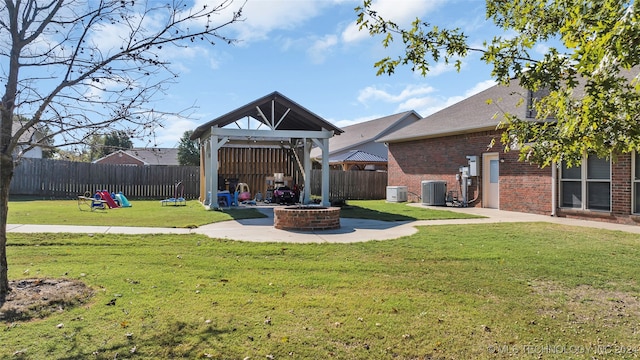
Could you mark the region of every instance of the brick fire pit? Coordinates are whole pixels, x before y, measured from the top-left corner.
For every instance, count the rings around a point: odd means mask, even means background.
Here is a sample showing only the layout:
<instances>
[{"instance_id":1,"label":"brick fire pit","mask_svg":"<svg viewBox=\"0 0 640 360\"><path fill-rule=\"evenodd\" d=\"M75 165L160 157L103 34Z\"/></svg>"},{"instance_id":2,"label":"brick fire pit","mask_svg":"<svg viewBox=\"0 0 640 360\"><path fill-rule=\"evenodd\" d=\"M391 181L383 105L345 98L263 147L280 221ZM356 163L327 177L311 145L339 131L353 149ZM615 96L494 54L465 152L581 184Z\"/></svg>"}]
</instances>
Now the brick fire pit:
<instances>
[{"instance_id":1,"label":"brick fire pit","mask_svg":"<svg viewBox=\"0 0 640 360\"><path fill-rule=\"evenodd\" d=\"M301 206L292 206L288 207L274 207L274 228L284 230L293 230L308 231L336 229L340 228L340 207Z\"/></svg>"}]
</instances>

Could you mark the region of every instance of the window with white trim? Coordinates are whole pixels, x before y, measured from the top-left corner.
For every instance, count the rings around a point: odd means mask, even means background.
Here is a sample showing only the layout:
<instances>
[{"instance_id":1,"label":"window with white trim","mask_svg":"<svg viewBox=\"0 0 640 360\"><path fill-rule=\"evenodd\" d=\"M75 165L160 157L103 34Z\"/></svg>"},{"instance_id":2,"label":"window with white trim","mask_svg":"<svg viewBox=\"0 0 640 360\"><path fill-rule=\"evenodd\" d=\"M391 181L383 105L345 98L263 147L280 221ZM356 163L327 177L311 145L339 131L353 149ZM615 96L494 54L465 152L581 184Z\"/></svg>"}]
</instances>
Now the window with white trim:
<instances>
[{"instance_id":1,"label":"window with white trim","mask_svg":"<svg viewBox=\"0 0 640 360\"><path fill-rule=\"evenodd\" d=\"M634 159L634 171L632 180L633 184L633 213L640 214L640 152L635 152L633 159Z\"/></svg>"},{"instance_id":2,"label":"window with white trim","mask_svg":"<svg viewBox=\"0 0 640 360\"><path fill-rule=\"evenodd\" d=\"M611 207L611 164L610 159L599 158L593 155L589 155L584 158L580 166L569 168L563 162L561 167L560 186L560 207L586 210L595 210L610 211Z\"/></svg>"}]
</instances>

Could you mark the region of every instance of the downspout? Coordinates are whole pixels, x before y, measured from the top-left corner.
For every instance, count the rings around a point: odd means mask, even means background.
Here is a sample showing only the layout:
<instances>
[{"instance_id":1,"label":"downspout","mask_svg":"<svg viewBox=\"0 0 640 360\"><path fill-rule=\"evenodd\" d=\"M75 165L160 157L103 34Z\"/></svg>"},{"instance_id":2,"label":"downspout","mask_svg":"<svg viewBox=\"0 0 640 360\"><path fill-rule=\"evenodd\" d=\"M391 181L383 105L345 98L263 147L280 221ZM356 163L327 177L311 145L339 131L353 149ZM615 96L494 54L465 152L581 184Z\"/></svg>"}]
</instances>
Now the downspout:
<instances>
[{"instance_id":1,"label":"downspout","mask_svg":"<svg viewBox=\"0 0 640 360\"><path fill-rule=\"evenodd\" d=\"M557 206L558 187L557 176L557 164L554 162L552 162L551 177L552 182L551 187L552 196L551 197L552 206L551 215L553 217L557 216L557 210L556 212Z\"/></svg>"}]
</instances>

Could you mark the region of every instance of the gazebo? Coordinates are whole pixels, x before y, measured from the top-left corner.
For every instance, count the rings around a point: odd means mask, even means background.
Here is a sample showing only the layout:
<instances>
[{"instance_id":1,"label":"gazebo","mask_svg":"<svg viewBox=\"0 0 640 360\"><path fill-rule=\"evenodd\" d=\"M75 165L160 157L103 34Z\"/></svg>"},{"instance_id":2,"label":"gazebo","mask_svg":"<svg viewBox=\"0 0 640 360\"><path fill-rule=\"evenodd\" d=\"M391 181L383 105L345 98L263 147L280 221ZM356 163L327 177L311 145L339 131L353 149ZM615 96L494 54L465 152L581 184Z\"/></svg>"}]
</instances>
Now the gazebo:
<instances>
[{"instance_id":1,"label":"gazebo","mask_svg":"<svg viewBox=\"0 0 640 360\"><path fill-rule=\"evenodd\" d=\"M329 206L329 138L344 132L340 129L291 100L278 92L274 92L197 127L191 136L191 140L198 140L200 145L200 174L201 201L211 208L218 208L217 197L220 159L218 151L225 146L289 149L302 173L303 185L302 201L305 205L311 201L310 182L312 165L310 151L314 145L322 150L321 202L323 206Z\"/></svg>"},{"instance_id":2,"label":"gazebo","mask_svg":"<svg viewBox=\"0 0 640 360\"><path fill-rule=\"evenodd\" d=\"M330 166L343 171L356 170L382 170L386 171L388 162L385 158L359 150L352 150L329 158L329 162Z\"/></svg>"}]
</instances>

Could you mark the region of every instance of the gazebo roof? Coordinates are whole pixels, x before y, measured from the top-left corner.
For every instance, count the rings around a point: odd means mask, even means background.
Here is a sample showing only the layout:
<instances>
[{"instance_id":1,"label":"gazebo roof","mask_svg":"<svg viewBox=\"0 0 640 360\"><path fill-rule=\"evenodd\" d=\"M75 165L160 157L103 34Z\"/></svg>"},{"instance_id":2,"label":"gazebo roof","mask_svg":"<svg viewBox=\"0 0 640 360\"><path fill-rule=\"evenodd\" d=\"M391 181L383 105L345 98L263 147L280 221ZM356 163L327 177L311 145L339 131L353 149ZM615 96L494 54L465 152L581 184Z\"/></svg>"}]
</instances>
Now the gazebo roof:
<instances>
[{"instance_id":1,"label":"gazebo roof","mask_svg":"<svg viewBox=\"0 0 640 360\"><path fill-rule=\"evenodd\" d=\"M327 130L332 131L337 135L344 131L276 91L267 95L197 127L191 136L192 141L202 137L214 126L221 128L244 118L249 117L264 124L269 128L275 130L293 130L316 131Z\"/></svg>"}]
</instances>

